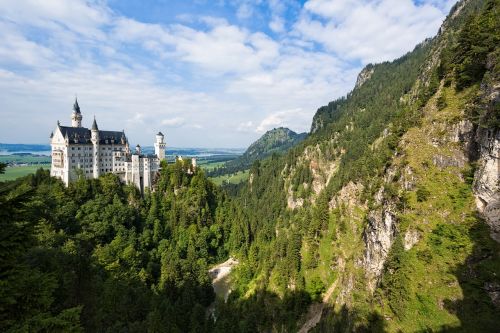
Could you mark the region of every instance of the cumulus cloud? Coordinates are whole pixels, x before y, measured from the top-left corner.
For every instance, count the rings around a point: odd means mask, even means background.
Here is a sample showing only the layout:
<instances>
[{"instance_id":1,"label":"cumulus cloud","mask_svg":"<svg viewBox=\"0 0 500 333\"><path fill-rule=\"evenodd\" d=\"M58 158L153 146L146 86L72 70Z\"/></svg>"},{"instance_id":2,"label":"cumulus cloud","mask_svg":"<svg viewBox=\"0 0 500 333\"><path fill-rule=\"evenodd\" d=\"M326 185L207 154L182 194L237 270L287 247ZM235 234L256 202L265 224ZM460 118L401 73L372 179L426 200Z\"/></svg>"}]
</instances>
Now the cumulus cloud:
<instances>
[{"instance_id":1,"label":"cumulus cloud","mask_svg":"<svg viewBox=\"0 0 500 333\"><path fill-rule=\"evenodd\" d=\"M427 37L433 36L437 31L444 17L442 10L429 3L416 4L411 0L383 0L379 1L349 0L330 1L326 0L310 0L304 4L304 14L295 26L296 31L304 38L320 44L330 51L334 52L339 58L360 60L364 64L393 59L412 49L415 45Z\"/></svg>"},{"instance_id":2,"label":"cumulus cloud","mask_svg":"<svg viewBox=\"0 0 500 333\"><path fill-rule=\"evenodd\" d=\"M74 95L78 94L85 124L89 125L94 113L102 129L125 129L132 142L149 143L157 131L164 128L170 144L181 146L246 146L260 134L274 127L285 126L297 131L307 131L316 108L351 90L362 63L385 60L400 56L424 38L435 33L439 24L454 1L425 0L417 5L409 0L340 0L336 1L310 0L301 7L299 3L291 0L270 0L264 4L243 0L233 1L236 21L223 17L191 14L177 16L175 21L164 23L145 22L117 13L104 1L64 0L45 1L25 0L3 0L0 11L0 108L4 120L0 124L0 142L44 142L57 119L68 123ZM268 6L266 32L246 24L263 6ZM22 137L18 135L20 123L24 128Z\"/></svg>"}]
</instances>

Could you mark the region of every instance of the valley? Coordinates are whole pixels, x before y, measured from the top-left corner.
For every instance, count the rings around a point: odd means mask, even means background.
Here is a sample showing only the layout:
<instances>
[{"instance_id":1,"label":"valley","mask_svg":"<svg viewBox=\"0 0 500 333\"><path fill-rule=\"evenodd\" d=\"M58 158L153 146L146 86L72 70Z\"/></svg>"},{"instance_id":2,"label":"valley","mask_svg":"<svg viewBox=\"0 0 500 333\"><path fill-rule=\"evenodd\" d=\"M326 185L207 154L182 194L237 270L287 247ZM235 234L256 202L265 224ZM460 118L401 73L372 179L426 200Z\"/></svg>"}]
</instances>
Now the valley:
<instances>
[{"instance_id":1,"label":"valley","mask_svg":"<svg viewBox=\"0 0 500 333\"><path fill-rule=\"evenodd\" d=\"M0 249L0 331L11 332L327 332L497 332L500 325L500 47L500 0L459 0L451 9L438 32L395 60L366 64L350 92L319 107L311 120L309 133L297 133L284 127L258 131L264 134L245 149L168 148L156 174L153 187L142 192L132 184L125 184L116 174L107 173L94 178L81 176L66 185L48 172L47 156L35 156L35 145L26 147L32 155L0 155ZM252 119L237 128L242 133L257 123ZM180 117L163 124L182 124ZM197 157L196 169L190 159L175 156ZM287 113L266 119L270 124ZM263 78L245 78L248 85ZM11 153L21 153L18 146Z\"/></svg>"}]
</instances>

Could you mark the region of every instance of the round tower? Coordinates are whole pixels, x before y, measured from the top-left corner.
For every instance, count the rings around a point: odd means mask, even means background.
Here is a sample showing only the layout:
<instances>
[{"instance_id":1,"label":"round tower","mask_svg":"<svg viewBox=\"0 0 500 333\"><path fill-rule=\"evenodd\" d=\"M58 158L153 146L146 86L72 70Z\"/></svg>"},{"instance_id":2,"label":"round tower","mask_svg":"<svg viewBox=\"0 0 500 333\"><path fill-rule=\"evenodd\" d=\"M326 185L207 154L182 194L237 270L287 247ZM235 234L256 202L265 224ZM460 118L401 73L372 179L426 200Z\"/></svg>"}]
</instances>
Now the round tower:
<instances>
[{"instance_id":1,"label":"round tower","mask_svg":"<svg viewBox=\"0 0 500 333\"><path fill-rule=\"evenodd\" d=\"M158 132L158 134L156 134L156 141L154 145L155 149L155 153L158 158L160 161L165 159L165 152L166 144L164 141L164 134L163 136L162 132Z\"/></svg>"},{"instance_id":2,"label":"round tower","mask_svg":"<svg viewBox=\"0 0 500 333\"><path fill-rule=\"evenodd\" d=\"M82 127L81 122L82 124L82 116L78 102L76 98L75 97L75 102L73 106L73 111L71 119L72 119L72 127L76 127L78 128Z\"/></svg>"},{"instance_id":3,"label":"round tower","mask_svg":"<svg viewBox=\"0 0 500 333\"><path fill-rule=\"evenodd\" d=\"M93 176L94 178L98 178L100 173L100 158L99 153L100 155L99 148L99 132L95 117L94 118L94 119L91 130L91 139L93 146Z\"/></svg>"}]
</instances>

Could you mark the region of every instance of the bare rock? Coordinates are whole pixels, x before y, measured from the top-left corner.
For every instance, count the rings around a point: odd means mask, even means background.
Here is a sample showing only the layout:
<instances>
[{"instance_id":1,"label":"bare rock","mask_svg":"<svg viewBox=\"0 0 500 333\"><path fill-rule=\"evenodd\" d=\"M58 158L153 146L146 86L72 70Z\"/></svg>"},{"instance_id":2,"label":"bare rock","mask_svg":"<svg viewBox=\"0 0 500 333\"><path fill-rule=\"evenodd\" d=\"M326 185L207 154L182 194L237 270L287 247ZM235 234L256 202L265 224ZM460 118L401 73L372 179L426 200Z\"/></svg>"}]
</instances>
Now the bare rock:
<instances>
[{"instance_id":1,"label":"bare rock","mask_svg":"<svg viewBox=\"0 0 500 333\"><path fill-rule=\"evenodd\" d=\"M384 263L388 255L395 236L395 216L390 207L388 206L372 211L368 214L368 224L363 235L365 246L364 261L364 266L368 280L368 288L372 291L375 289L378 279L383 269Z\"/></svg>"},{"instance_id":2,"label":"bare rock","mask_svg":"<svg viewBox=\"0 0 500 333\"><path fill-rule=\"evenodd\" d=\"M407 231L404 236L404 249L407 251L411 249L420 239L420 235L418 231L414 229L411 229Z\"/></svg>"},{"instance_id":3,"label":"bare rock","mask_svg":"<svg viewBox=\"0 0 500 333\"><path fill-rule=\"evenodd\" d=\"M476 198L476 202L478 210L483 216L491 229L491 237L498 242L500 242L500 150L500 130L495 131L480 129L477 134L476 139L479 145L479 154L478 167L475 173L473 188Z\"/></svg>"}]
</instances>

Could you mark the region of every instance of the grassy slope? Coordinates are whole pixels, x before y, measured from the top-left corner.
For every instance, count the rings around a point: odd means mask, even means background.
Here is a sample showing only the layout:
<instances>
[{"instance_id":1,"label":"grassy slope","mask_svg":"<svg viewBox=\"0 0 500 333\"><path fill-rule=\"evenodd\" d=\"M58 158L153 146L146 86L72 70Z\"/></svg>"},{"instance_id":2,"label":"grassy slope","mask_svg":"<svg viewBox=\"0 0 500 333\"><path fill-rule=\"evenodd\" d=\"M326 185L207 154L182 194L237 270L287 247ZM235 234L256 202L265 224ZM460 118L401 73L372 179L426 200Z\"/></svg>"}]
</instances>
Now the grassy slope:
<instances>
[{"instance_id":1,"label":"grassy slope","mask_svg":"<svg viewBox=\"0 0 500 333\"><path fill-rule=\"evenodd\" d=\"M248 179L249 175L249 170L245 170L243 171L238 171L237 173L233 174L224 175L216 177L212 177L208 179L210 179L217 185L221 185L222 183L226 183L237 184Z\"/></svg>"},{"instance_id":2,"label":"grassy slope","mask_svg":"<svg viewBox=\"0 0 500 333\"><path fill-rule=\"evenodd\" d=\"M495 311L487 293L482 288L485 282L499 281L500 273L499 245L491 240L485 223L477 217L473 194L471 188L464 176L470 173L471 167L467 162L462 166L450 166L441 168L433 164L433 158L439 155L458 160L462 148L459 143L450 140L450 128L464 117L463 111L472 89L456 95L453 88L444 88L440 92L446 101L447 107L439 111L436 105L436 98L431 99L426 108L422 126L410 129L403 139L403 157L396 159L394 164L402 167L407 164L413 171L416 181L416 189L406 193L406 206L399 218L401 222L399 229L401 235L410 228L418 231L421 239L412 249L401 255L402 269L391 274L410 277L406 280L409 293L399 304L403 307L398 310L390 309L391 298L383 287L379 292L379 300L382 305L380 309L383 315L393 320L387 321L387 331L395 331L401 330L405 332L429 330L457 327L465 331L493 331L495 326ZM479 253L490 256L477 261Z\"/></svg>"}]
</instances>

